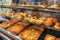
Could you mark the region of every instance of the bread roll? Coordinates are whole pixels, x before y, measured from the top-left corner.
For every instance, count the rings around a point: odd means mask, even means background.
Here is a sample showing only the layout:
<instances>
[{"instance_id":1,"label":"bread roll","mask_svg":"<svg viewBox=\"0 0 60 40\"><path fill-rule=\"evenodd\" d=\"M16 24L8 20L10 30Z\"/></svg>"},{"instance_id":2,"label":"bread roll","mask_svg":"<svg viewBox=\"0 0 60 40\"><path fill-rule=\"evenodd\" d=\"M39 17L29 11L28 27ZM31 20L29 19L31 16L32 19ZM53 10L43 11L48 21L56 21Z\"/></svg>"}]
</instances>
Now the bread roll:
<instances>
[{"instance_id":1,"label":"bread roll","mask_svg":"<svg viewBox=\"0 0 60 40\"><path fill-rule=\"evenodd\" d=\"M50 17L46 20L53 21L51 22L55 23L59 20L56 19L58 18Z\"/></svg>"},{"instance_id":2,"label":"bread roll","mask_svg":"<svg viewBox=\"0 0 60 40\"><path fill-rule=\"evenodd\" d=\"M54 26L55 29L60 29L60 22L56 22Z\"/></svg>"},{"instance_id":3,"label":"bread roll","mask_svg":"<svg viewBox=\"0 0 60 40\"><path fill-rule=\"evenodd\" d=\"M44 39L45 40L55 40L57 38L55 36L49 35L47 34Z\"/></svg>"},{"instance_id":4,"label":"bread roll","mask_svg":"<svg viewBox=\"0 0 60 40\"><path fill-rule=\"evenodd\" d=\"M57 22L57 19L52 17L49 17L44 23L44 25L48 26L52 26L53 24Z\"/></svg>"},{"instance_id":5,"label":"bread roll","mask_svg":"<svg viewBox=\"0 0 60 40\"><path fill-rule=\"evenodd\" d=\"M60 38L56 38L56 40L60 40Z\"/></svg>"},{"instance_id":6,"label":"bread roll","mask_svg":"<svg viewBox=\"0 0 60 40\"><path fill-rule=\"evenodd\" d=\"M43 24L45 22L42 20L37 19L36 22L36 24Z\"/></svg>"},{"instance_id":7,"label":"bread roll","mask_svg":"<svg viewBox=\"0 0 60 40\"><path fill-rule=\"evenodd\" d=\"M47 21L44 22L44 25L49 27L53 25L53 23L52 22L47 20Z\"/></svg>"}]
</instances>

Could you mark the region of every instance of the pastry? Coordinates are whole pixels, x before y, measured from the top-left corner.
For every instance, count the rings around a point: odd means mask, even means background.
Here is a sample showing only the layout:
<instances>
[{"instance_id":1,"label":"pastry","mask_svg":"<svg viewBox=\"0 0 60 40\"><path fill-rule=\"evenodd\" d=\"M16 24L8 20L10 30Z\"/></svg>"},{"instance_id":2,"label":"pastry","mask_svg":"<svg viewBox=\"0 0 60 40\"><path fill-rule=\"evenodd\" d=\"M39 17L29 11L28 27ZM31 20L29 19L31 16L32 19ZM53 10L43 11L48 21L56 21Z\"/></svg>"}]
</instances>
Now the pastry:
<instances>
[{"instance_id":1,"label":"pastry","mask_svg":"<svg viewBox=\"0 0 60 40\"><path fill-rule=\"evenodd\" d=\"M60 40L60 38L56 38L56 40Z\"/></svg>"},{"instance_id":2,"label":"pastry","mask_svg":"<svg viewBox=\"0 0 60 40\"><path fill-rule=\"evenodd\" d=\"M57 22L57 19L52 17L49 17L44 23L44 25L49 26L51 26Z\"/></svg>"},{"instance_id":3,"label":"pastry","mask_svg":"<svg viewBox=\"0 0 60 40\"><path fill-rule=\"evenodd\" d=\"M37 19L36 22L36 24L43 24L44 22L44 20Z\"/></svg>"},{"instance_id":4,"label":"pastry","mask_svg":"<svg viewBox=\"0 0 60 40\"><path fill-rule=\"evenodd\" d=\"M19 34L19 38L20 37L24 40L37 40L38 39L40 35L40 31L36 29L27 29L23 31Z\"/></svg>"},{"instance_id":5,"label":"pastry","mask_svg":"<svg viewBox=\"0 0 60 40\"><path fill-rule=\"evenodd\" d=\"M11 20L4 22L1 24L0 23L0 27L5 28L6 28L12 25L16 22L18 21L14 19L11 19Z\"/></svg>"},{"instance_id":6,"label":"pastry","mask_svg":"<svg viewBox=\"0 0 60 40\"><path fill-rule=\"evenodd\" d=\"M14 34L17 34L23 30L26 26L21 25L19 22L18 23L8 28L7 30Z\"/></svg>"},{"instance_id":7,"label":"pastry","mask_svg":"<svg viewBox=\"0 0 60 40\"><path fill-rule=\"evenodd\" d=\"M60 29L60 22L56 22L54 26L55 29Z\"/></svg>"},{"instance_id":8,"label":"pastry","mask_svg":"<svg viewBox=\"0 0 60 40\"><path fill-rule=\"evenodd\" d=\"M47 21L44 22L45 27L46 26L50 26L49 27L53 25L53 23L52 22L47 20Z\"/></svg>"},{"instance_id":9,"label":"pastry","mask_svg":"<svg viewBox=\"0 0 60 40\"><path fill-rule=\"evenodd\" d=\"M45 40L55 40L57 38L55 36L49 35L47 34L44 39Z\"/></svg>"},{"instance_id":10,"label":"pastry","mask_svg":"<svg viewBox=\"0 0 60 40\"><path fill-rule=\"evenodd\" d=\"M46 20L47 18L42 17L36 20L36 24L43 24Z\"/></svg>"},{"instance_id":11,"label":"pastry","mask_svg":"<svg viewBox=\"0 0 60 40\"><path fill-rule=\"evenodd\" d=\"M39 6L37 7L46 8L46 6L44 5L37 5Z\"/></svg>"}]
</instances>

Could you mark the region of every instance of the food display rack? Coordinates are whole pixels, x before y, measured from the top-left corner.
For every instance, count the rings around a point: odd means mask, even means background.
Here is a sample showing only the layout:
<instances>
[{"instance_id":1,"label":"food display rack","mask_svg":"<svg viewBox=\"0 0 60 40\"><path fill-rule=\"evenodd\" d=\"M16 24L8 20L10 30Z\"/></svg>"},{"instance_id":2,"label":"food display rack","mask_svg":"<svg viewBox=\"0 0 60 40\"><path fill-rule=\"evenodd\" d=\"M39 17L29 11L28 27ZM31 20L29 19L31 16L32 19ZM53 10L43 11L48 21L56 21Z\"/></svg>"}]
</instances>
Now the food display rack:
<instances>
[{"instance_id":1,"label":"food display rack","mask_svg":"<svg viewBox=\"0 0 60 40\"><path fill-rule=\"evenodd\" d=\"M24 6L0 6L2 8L16 8L20 10L21 9L30 10L34 10L35 9L39 11L48 12L52 13L50 14L55 13L53 15L57 14L58 16L60 14L60 10L56 9L43 8L34 7ZM41 26L45 28L46 28L43 33L42 33L40 38L37 40L43 40L43 39L46 34L50 34L60 38L60 30L57 30L53 28L47 27L43 25L39 25ZM6 34L10 37L11 37L16 40L22 40L22 39L14 35L2 28L0 28L0 31L4 32ZM57 34L59 35L56 35Z\"/></svg>"},{"instance_id":2,"label":"food display rack","mask_svg":"<svg viewBox=\"0 0 60 40\"><path fill-rule=\"evenodd\" d=\"M56 13L60 13L60 9L54 9L50 8L52 9L48 8L42 8L38 7L26 6L0 6L2 8L11 8L20 9L31 10L37 9L39 11L49 12Z\"/></svg>"}]
</instances>

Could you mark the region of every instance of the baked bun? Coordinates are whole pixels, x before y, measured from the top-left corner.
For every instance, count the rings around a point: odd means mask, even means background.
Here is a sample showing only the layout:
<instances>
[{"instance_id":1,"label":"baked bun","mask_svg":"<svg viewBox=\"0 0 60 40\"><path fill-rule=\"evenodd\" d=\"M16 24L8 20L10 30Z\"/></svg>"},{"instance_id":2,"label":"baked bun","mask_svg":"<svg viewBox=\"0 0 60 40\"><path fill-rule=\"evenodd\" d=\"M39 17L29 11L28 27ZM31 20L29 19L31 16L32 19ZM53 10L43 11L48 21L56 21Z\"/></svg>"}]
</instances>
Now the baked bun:
<instances>
[{"instance_id":1,"label":"baked bun","mask_svg":"<svg viewBox=\"0 0 60 40\"><path fill-rule=\"evenodd\" d=\"M54 26L55 29L60 29L60 22L56 22Z\"/></svg>"},{"instance_id":2,"label":"baked bun","mask_svg":"<svg viewBox=\"0 0 60 40\"><path fill-rule=\"evenodd\" d=\"M60 40L60 38L56 38L56 40Z\"/></svg>"},{"instance_id":3,"label":"baked bun","mask_svg":"<svg viewBox=\"0 0 60 40\"><path fill-rule=\"evenodd\" d=\"M36 20L36 24L40 25L38 24L43 24L44 22L44 20L38 19Z\"/></svg>"},{"instance_id":4,"label":"baked bun","mask_svg":"<svg viewBox=\"0 0 60 40\"><path fill-rule=\"evenodd\" d=\"M44 17L42 17L36 20L36 24L42 24L48 19Z\"/></svg>"},{"instance_id":5,"label":"baked bun","mask_svg":"<svg viewBox=\"0 0 60 40\"><path fill-rule=\"evenodd\" d=\"M50 35L46 35L44 39L45 40L55 40L57 38L54 36Z\"/></svg>"},{"instance_id":6,"label":"baked bun","mask_svg":"<svg viewBox=\"0 0 60 40\"><path fill-rule=\"evenodd\" d=\"M47 20L47 21L44 22L45 27L46 26L50 26L48 27L52 26L53 23L52 22Z\"/></svg>"},{"instance_id":7,"label":"baked bun","mask_svg":"<svg viewBox=\"0 0 60 40\"><path fill-rule=\"evenodd\" d=\"M53 17L51 17L47 19L44 23L44 25L49 26L51 26L57 22L57 19Z\"/></svg>"}]
</instances>

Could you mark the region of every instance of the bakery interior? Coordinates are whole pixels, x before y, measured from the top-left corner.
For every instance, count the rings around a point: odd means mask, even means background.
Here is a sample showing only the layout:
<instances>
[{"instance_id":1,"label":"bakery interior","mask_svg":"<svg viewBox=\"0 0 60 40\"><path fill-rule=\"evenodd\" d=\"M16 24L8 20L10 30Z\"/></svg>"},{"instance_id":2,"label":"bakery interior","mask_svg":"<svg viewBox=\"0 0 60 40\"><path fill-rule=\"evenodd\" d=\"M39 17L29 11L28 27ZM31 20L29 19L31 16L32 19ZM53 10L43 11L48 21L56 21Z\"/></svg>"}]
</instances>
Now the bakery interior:
<instances>
[{"instance_id":1,"label":"bakery interior","mask_svg":"<svg viewBox=\"0 0 60 40\"><path fill-rule=\"evenodd\" d=\"M0 40L60 40L60 0L0 0Z\"/></svg>"}]
</instances>

